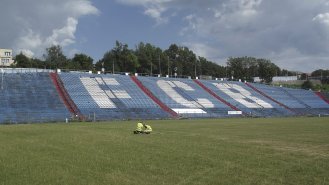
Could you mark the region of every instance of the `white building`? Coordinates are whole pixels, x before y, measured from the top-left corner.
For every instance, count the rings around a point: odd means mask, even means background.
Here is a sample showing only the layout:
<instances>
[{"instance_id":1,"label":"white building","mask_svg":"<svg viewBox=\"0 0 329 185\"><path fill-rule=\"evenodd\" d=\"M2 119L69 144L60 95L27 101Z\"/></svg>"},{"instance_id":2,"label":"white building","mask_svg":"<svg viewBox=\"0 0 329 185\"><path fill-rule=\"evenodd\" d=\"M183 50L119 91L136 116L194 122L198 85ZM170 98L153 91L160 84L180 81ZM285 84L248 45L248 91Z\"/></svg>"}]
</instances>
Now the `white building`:
<instances>
[{"instance_id":1,"label":"white building","mask_svg":"<svg viewBox=\"0 0 329 185\"><path fill-rule=\"evenodd\" d=\"M273 82L281 82L292 81L296 81L298 80L298 76L274 76L272 79Z\"/></svg>"},{"instance_id":2,"label":"white building","mask_svg":"<svg viewBox=\"0 0 329 185\"><path fill-rule=\"evenodd\" d=\"M12 50L10 49L0 49L0 66L4 67L7 66L7 67L11 65L14 61L12 58Z\"/></svg>"}]
</instances>

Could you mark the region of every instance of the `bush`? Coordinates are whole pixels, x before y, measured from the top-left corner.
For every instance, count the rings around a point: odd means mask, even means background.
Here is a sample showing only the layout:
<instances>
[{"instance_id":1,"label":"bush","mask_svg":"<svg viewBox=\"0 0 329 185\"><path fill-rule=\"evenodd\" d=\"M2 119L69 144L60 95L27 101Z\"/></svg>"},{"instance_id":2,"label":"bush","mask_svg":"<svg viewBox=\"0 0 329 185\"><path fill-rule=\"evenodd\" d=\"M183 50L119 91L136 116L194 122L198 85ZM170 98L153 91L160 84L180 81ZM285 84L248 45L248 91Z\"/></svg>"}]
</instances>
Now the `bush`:
<instances>
[{"instance_id":1,"label":"bush","mask_svg":"<svg viewBox=\"0 0 329 185\"><path fill-rule=\"evenodd\" d=\"M302 89L306 89L307 90L315 88L314 87L313 83L310 81L308 80L304 82L301 86Z\"/></svg>"}]
</instances>

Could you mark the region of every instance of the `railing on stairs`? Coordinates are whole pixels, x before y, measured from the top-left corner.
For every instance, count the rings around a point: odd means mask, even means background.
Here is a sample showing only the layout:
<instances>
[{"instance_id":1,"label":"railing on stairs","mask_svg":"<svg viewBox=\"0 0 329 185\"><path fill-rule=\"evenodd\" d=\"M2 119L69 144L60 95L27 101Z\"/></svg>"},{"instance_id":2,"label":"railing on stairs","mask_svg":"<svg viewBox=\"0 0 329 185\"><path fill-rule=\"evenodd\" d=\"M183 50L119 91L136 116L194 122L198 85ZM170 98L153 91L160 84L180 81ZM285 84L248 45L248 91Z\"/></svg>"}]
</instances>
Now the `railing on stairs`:
<instances>
[{"instance_id":1,"label":"railing on stairs","mask_svg":"<svg viewBox=\"0 0 329 185\"><path fill-rule=\"evenodd\" d=\"M281 106L290 111L294 113L295 114L300 114L294 110L290 108L284 104L276 100L268 95L261 91L260 90L249 83L244 83L255 91L267 98Z\"/></svg>"},{"instance_id":2,"label":"railing on stairs","mask_svg":"<svg viewBox=\"0 0 329 185\"><path fill-rule=\"evenodd\" d=\"M148 89L138 80L136 76L130 76L133 82L135 82L138 87L148 96L157 104L165 111L169 113L169 114L175 118L178 118L178 114L174 111L171 109L157 98L152 92Z\"/></svg>"},{"instance_id":3,"label":"railing on stairs","mask_svg":"<svg viewBox=\"0 0 329 185\"><path fill-rule=\"evenodd\" d=\"M328 99L320 92L316 92L314 93L318 96L324 101L329 104L329 99Z\"/></svg>"},{"instance_id":4,"label":"railing on stairs","mask_svg":"<svg viewBox=\"0 0 329 185\"><path fill-rule=\"evenodd\" d=\"M67 92L63 84L63 83L59 77L57 73L50 73L50 76L57 91L59 95L63 101L68 110L76 117L80 120L85 120L85 118L81 113L80 111Z\"/></svg>"},{"instance_id":5,"label":"railing on stairs","mask_svg":"<svg viewBox=\"0 0 329 185\"><path fill-rule=\"evenodd\" d=\"M241 110L228 102L219 96L203 84L198 80L194 79L194 82L197 84L206 91L214 97L220 101L228 106L232 109L236 111L241 111ZM243 112L241 113L245 116L247 116L247 114Z\"/></svg>"}]
</instances>

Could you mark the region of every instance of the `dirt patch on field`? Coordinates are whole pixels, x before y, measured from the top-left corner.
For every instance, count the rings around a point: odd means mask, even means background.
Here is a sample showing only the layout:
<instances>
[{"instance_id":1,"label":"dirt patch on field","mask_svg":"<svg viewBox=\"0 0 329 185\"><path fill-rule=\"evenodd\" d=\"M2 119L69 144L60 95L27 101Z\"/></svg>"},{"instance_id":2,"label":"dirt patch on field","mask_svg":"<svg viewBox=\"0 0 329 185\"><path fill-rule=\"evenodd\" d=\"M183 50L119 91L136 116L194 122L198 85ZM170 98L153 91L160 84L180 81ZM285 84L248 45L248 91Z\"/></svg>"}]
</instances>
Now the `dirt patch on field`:
<instances>
[{"instance_id":1,"label":"dirt patch on field","mask_svg":"<svg viewBox=\"0 0 329 185\"><path fill-rule=\"evenodd\" d=\"M259 140L246 140L242 143L260 145L260 147L268 148L285 152L294 153L299 153L304 154L309 156L328 157L329 157L329 144L321 145L300 144L277 141Z\"/></svg>"}]
</instances>

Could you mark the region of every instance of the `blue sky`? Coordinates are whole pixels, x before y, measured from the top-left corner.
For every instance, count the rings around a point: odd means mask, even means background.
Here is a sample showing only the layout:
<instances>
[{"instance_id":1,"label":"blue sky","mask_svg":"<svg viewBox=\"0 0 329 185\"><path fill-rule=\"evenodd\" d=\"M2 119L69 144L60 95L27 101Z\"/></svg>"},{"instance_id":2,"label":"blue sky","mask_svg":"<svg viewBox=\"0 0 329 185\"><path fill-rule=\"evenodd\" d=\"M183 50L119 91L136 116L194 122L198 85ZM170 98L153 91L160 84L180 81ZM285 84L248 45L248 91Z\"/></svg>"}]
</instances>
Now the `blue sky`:
<instances>
[{"instance_id":1,"label":"blue sky","mask_svg":"<svg viewBox=\"0 0 329 185\"><path fill-rule=\"evenodd\" d=\"M101 58L105 52L114 47L116 40L128 44L130 48L134 48L139 42L148 42L165 49L172 43L180 43L183 41L179 36L180 27L181 21L174 20L169 24L159 24L158 26L154 20L143 13L143 8L128 6L111 1L106 2L99 0L93 2L94 6L98 7L98 8L101 13L98 16L82 17L79 23L76 34L77 39L85 43L78 43L71 46L76 48L80 51L92 55L95 60L97 60Z\"/></svg>"},{"instance_id":2,"label":"blue sky","mask_svg":"<svg viewBox=\"0 0 329 185\"><path fill-rule=\"evenodd\" d=\"M131 49L140 42L148 42L166 50L171 43L189 47L197 54L224 66L228 57L252 56L269 59L281 68L305 72L310 72L317 69L329 69L329 0L201 0L115 0L111 1L101 0L59 0L55 1L25 0L1 0L1 4L0 19L1 25L6 28L0 32L0 48L11 48L17 53L21 51L30 56L41 57L47 47L53 44L61 45L66 55L70 57L77 53L84 53L89 55L96 61L102 58L103 54L114 46L116 40L128 44Z\"/></svg>"}]
</instances>

